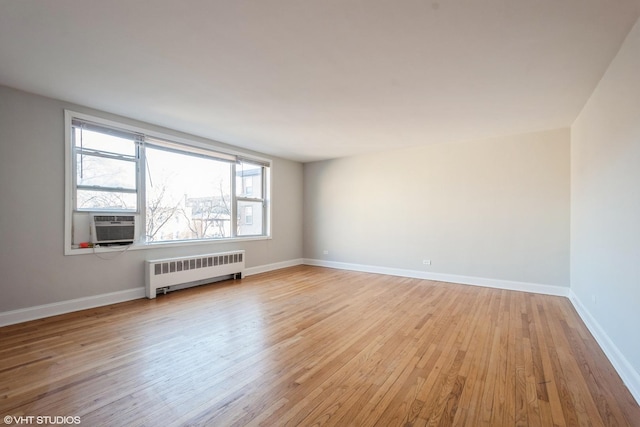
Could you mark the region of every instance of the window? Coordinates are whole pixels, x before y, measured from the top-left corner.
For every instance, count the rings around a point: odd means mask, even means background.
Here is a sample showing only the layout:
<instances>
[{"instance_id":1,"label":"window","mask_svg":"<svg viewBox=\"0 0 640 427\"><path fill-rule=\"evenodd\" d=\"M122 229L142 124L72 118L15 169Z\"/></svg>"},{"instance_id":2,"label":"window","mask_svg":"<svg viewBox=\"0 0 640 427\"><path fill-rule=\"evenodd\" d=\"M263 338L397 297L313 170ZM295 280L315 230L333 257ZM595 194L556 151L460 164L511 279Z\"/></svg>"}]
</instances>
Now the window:
<instances>
[{"instance_id":1,"label":"window","mask_svg":"<svg viewBox=\"0 0 640 427\"><path fill-rule=\"evenodd\" d=\"M74 209L78 211L114 210L123 211L137 211L138 190L137 171L139 161L137 135L77 120L72 120L72 136L74 171L74 187L75 191L74 204Z\"/></svg>"},{"instance_id":2,"label":"window","mask_svg":"<svg viewBox=\"0 0 640 427\"><path fill-rule=\"evenodd\" d=\"M246 196L251 196L253 193L253 176L246 176L244 180L244 189L243 194Z\"/></svg>"},{"instance_id":3,"label":"window","mask_svg":"<svg viewBox=\"0 0 640 427\"><path fill-rule=\"evenodd\" d=\"M231 220L232 216L231 177L234 159L224 157L216 153L194 152L185 147L159 140L150 140L145 146L146 172L146 238L148 242L159 241L204 239L233 237ZM264 230L260 230L259 234L264 234Z\"/></svg>"},{"instance_id":4,"label":"window","mask_svg":"<svg viewBox=\"0 0 640 427\"><path fill-rule=\"evenodd\" d=\"M139 222L137 243L142 245L163 242L183 242L269 236L267 203L269 191L267 187L270 165L268 161L230 154L197 142L180 140L124 125L120 125L77 113L67 112L70 146L67 162L68 186L67 192L69 212L67 222L68 247L72 249L89 238L83 230L88 229L89 213L97 211L116 212L134 212L138 214Z\"/></svg>"},{"instance_id":5,"label":"window","mask_svg":"<svg viewBox=\"0 0 640 427\"><path fill-rule=\"evenodd\" d=\"M252 225L253 223L253 207L251 206L245 206L244 217L244 224L247 225Z\"/></svg>"},{"instance_id":6,"label":"window","mask_svg":"<svg viewBox=\"0 0 640 427\"><path fill-rule=\"evenodd\" d=\"M239 215L237 222L238 226L237 233L238 236L246 236L259 235L266 222L266 210L265 187L266 181L265 177L266 165L253 161L241 159L236 166L236 211L245 215ZM250 182L250 188L246 185ZM251 191L246 191L248 187Z\"/></svg>"}]
</instances>

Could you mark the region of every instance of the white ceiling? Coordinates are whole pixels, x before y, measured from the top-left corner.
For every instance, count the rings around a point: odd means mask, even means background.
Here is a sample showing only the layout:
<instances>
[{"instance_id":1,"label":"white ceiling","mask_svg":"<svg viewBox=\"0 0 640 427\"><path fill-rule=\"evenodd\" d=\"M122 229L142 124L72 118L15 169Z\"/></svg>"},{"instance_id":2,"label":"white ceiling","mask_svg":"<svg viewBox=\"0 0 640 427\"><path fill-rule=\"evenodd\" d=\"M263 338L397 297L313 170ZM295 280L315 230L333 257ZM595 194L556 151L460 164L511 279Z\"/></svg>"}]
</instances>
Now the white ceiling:
<instances>
[{"instance_id":1,"label":"white ceiling","mask_svg":"<svg viewBox=\"0 0 640 427\"><path fill-rule=\"evenodd\" d=\"M315 0L54 0L0 0L0 84L68 101L285 158L308 161L424 144L476 139L569 126L576 117L640 14L640 0Z\"/></svg>"}]
</instances>

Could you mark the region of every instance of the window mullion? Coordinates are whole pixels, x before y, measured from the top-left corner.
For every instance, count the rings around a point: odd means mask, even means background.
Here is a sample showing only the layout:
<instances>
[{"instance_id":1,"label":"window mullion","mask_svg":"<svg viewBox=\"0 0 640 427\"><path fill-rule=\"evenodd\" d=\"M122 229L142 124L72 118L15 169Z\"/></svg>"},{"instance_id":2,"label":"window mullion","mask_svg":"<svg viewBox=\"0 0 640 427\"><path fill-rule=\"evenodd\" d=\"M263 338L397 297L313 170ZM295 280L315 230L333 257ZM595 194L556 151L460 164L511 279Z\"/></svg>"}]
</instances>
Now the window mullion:
<instances>
[{"instance_id":1,"label":"window mullion","mask_svg":"<svg viewBox=\"0 0 640 427\"><path fill-rule=\"evenodd\" d=\"M131 156L122 154L112 153L105 151L82 148L78 147L76 150L76 153L84 156L89 156L96 157L105 158L122 161L136 162L137 160L136 156Z\"/></svg>"},{"instance_id":2,"label":"window mullion","mask_svg":"<svg viewBox=\"0 0 640 427\"><path fill-rule=\"evenodd\" d=\"M267 235L267 223L268 219L267 212L266 200L267 196L267 188L266 171L266 167L263 166L261 169L261 173L262 195L262 235Z\"/></svg>"},{"instance_id":3,"label":"window mullion","mask_svg":"<svg viewBox=\"0 0 640 427\"><path fill-rule=\"evenodd\" d=\"M107 186L85 185L76 185L77 189L83 190L96 191L109 192L113 192L128 193L133 194L137 192L136 188L112 187Z\"/></svg>"},{"instance_id":4,"label":"window mullion","mask_svg":"<svg viewBox=\"0 0 640 427\"><path fill-rule=\"evenodd\" d=\"M68 160L71 170L71 178L70 176L72 186L71 191L71 212L77 210L78 206L77 198L78 196L77 192L78 186L78 167L77 160L79 152L79 148L75 143L72 130L71 132L69 144L71 148L71 156Z\"/></svg>"},{"instance_id":5,"label":"window mullion","mask_svg":"<svg viewBox=\"0 0 640 427\"><path fill-rule=\"evenodd\" d=\"M136 156L137 160L136 167L136 185L138 190L137 197L137 201L139 220L139 225L136 236L140 242L146 242L146 189L146 162L144 145L145 141L144 137L138 136L136 139Z\"/></svg>"},{"instance_id":6,"label":"window mullion","mask_svg":"<svg viewBox=\"0 0 640 427\"><path fill-rule=\"evenodd\" d=\"M231 166L231 196L230 211L231 237L237 237L237 216L238 208L237 203L238 203L236 178L236 169L237 163L232 163Z\"/></svg>"},{"instance_id":7,"label":"window mullion","mask_svg":"<svg viewBox=\"0 0 640 427\"><path fill-rule=\"evenodd\" d=\"M263 198L254 198L240 197L236 197L237 201L254 202L264 202L265 199Z\"/></svg>"}]
</instances>

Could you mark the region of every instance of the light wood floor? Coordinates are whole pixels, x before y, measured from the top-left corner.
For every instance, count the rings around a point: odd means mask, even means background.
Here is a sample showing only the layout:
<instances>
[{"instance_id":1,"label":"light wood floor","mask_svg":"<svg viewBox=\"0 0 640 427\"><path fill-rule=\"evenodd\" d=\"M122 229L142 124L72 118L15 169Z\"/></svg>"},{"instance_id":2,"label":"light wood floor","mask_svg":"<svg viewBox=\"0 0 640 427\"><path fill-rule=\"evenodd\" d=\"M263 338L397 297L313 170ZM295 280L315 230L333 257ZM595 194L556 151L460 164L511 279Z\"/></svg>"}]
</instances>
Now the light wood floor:
<instances>
[{"instance_id":1,"label":"light wood floor","mask_svg":"<svg viewBox=\"0 0 640 427\"><path fill-rule=\"evenodd\" d=\"M0 416L79 416L84 426L261 425L340 425L367 426L426 425L507 426L640 425L640 409L566 298L303 266L181 291L151 300L139 300L0 328Z\"/></svg>"}]
</instances>

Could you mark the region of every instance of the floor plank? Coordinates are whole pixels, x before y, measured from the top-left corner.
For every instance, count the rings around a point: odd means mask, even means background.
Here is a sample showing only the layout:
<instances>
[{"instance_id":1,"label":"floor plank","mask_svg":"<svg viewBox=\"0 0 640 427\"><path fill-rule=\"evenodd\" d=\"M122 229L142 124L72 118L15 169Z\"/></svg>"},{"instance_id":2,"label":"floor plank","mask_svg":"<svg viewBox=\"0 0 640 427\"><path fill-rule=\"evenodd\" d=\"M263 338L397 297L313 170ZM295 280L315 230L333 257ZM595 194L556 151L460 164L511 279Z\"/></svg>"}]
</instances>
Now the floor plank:
<instances>
[{"instance_id":1,"label":"floor plank","mask_svg":"<svg viewBox=\"0 0 640 427\"><path fill-rule=\"evenodd\" d=\"M242 426L252 425L459 426L635 426L640 425L640 409L566 298L306 266L300 266L163 295L154 300L137 300L0 328L0 416L79 416L83 425L172 426L189 425Z\"/></svg>"}]
</instances>

